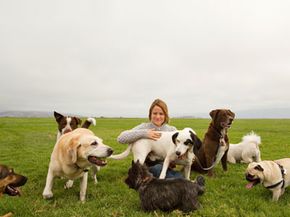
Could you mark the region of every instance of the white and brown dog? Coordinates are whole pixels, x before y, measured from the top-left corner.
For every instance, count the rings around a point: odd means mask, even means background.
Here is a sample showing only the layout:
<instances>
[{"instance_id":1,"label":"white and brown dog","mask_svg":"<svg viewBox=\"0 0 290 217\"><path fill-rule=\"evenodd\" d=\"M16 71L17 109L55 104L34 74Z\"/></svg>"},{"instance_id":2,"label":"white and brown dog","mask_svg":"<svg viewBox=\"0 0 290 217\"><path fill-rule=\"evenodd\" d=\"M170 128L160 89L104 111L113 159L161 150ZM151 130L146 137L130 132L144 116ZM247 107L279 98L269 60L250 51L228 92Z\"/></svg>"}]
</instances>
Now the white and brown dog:
<instances>
[{"instance_id":1,"label":"white and brown dog","mask_svg":"<svg viewBox=\"0 0 290 217\"><path fill-rule=\"evenodd\" d=\"M73 116L65 116L55 111L54 112L54 116L56 121L58 125L57 141L60 137L60 136L75 129L77 129L82 122L80 118ZM92 123L95 127L96 123L96 120L93 118L88 118L83 124L81 127L84 128L89 128L89 127Z\"/></svg>"},{"instance_id":2,"label":"white and brown dog","mask_svg":"<svg viewBox=\"0 0 290 217\"><path fill-rule=\"evenodd\" d=\"M264 187L269 189L273 193L272 198L273 201L278 201L279 197L284 193L286 187L290 185L290 158L286 158L273 161L269 161L253 162L249 164L246 170L246 175L245 173L246 179L250 182L245 187L249 189L256 185L256 184L261 183Z\"/></svg>"},{"instance_id":3,"label":"white and brown dog","mask_svg":"<svg viewBox=\"0 0 290 217\"><path fill-rule=\"evenodd\" d=\"M149 154L150 159L153 160L160 159L164 160L162 170L159 178L164 179L166 175L167 170L169 166L170 162L174 161L178 164L184 165L184 177L189 180L190 178L191 165L194 157L194 151L201 146L201 142L194 131L189 128L185 128L179 131L161 132L161 136L158 140L144 139L138 139L134 144L129 144L127 149L122 153L118 155L113 155L109 158L117 159L118 160L123 159L128 156L131 150L133 154L135 163L138 159L141 164L144 164L146 158Z\"/></svg>"},{"instance_id":4,"label":"white and brown dog","mask_svg":"<svg viewBox=\"0 0 290 217\"><path fill-rule=\"evenodd\" d=\"M237 144L230 144L228 152L227 157L228 162L233 163L239 162L244 163L259 162L261 161L259 145L261 144L261 137L256 134L252 131L252 132L244 136L243 137L241 142Z\"/></svg>"},{"instance_id":5,"label":"white and brown dog","mask_svg":"<svg viewBox=\"0 0 290 217\"><path fill-rule=\"evenodd\" d=\"M80 193L80 200L85 201L86 190L87 186L88 169L91 165L104 166L107 164L104 158L109 157L113 152L112 148L104 144L102 140L99 137L95 136L93 132L87 129L79 128L63 135L56 143L52 152L47 176L46 183L43 193L43 197L46 199L53 197L52 189L54 177L64 177L70 180L81 178Z\"/></svg>"}]
</instances>

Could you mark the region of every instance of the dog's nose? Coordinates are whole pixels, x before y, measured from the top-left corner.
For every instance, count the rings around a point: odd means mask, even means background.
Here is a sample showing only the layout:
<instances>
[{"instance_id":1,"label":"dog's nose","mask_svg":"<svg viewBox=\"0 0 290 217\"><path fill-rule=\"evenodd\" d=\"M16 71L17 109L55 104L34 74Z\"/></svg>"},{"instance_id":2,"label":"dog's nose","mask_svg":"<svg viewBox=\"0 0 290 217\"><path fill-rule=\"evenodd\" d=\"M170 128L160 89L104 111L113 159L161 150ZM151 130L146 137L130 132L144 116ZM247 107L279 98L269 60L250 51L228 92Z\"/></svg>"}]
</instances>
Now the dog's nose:
<instances>
[{"instance_id":1,"label":"dog's nose","mask_svg":"<svg viewBox=\"0 0 290 217\"><path fill-rule=\"evenodd\" d=\"M107 152L109 156L113 153L113 149L109 148L108 150L107 148Z\"/></svg>"},{"instance_id":2,"label":"dog's nose","mask_svg":"<svg viewBox=\"0 0 290 217\"><path fill-rule=\"evenodd\" d=\"M182 153L180 151L176 151L176 155L180 156L179 155Z\"/></svg>"}]
</instances>

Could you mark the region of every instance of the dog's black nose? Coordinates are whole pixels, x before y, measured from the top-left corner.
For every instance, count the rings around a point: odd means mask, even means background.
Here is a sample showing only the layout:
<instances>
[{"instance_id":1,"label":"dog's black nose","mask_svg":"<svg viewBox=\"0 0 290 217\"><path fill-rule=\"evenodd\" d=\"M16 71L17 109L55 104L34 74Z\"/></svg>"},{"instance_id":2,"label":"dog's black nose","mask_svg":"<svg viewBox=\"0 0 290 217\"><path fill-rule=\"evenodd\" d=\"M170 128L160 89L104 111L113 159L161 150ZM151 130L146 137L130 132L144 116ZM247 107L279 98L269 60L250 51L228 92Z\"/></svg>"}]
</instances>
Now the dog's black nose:
<instances>
[{"instance_id":1,"label":"dog's black nose","mask_svg":"<svg viewBox=\"0 0 290 217\"><path fill-rule=\"evenodd\" d=\"M107 151L107 152L109 156L113 153L113 149L110 149L110 147Z\"/></svg>"},{"instance_id":2,"label":"dog's black nose","mask_svg":"<svg viewBox=\"0 0 290 217\"><path fill-rule=\"evenodd\" d=\"M180 151L176 151L176 155L180 156L179 155L182 153Z\"/></svg>"}]
</instances>

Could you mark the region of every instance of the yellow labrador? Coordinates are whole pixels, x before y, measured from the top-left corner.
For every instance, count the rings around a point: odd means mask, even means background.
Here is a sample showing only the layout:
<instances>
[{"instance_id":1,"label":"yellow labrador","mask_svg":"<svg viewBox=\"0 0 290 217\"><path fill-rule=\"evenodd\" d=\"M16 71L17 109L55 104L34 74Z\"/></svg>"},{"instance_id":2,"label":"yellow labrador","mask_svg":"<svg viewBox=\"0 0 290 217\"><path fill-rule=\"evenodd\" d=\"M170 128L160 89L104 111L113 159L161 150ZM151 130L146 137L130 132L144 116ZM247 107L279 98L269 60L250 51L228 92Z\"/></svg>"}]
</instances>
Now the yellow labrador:
<instances>
[{"instance_id":1,"label":"yellow labrador","mask_svg":"<svg viewBox=\"0 0 290 217\"><path fill-rule=\"evenodd\" d=\"M274 201L278 201L279 197L284 193L286 186L287 188L290 184L290 158L283 158L285 159L281 159L273 161L269 161L253 162L249 164L246 170L246 178L249 182L246 187L249 189L256 185L256 184L260 183L265 187L272 191L273 195L272 196L272 200Z\"/></svg>"},{"instance_id":2,"label":"yellow labrador","mask_svg":"<svg viewBox=\"0 0 290 217\"><path fill-rule=\"evenodd\" d=\"M87 187L88 169L91 165L104 166L107 164L104 158L109 157L113 152L112 148L104 144L102 140L99 137L95 136L93 132L87 129L79 128L63 135L56 143L52 153L47 176L46 183L43 193L43 196L46 200L53 197L52 189L54 176L64 177L70 180L81 178L80 191L80 200L85 202L86 189Z\"/></svg>"}]
</instances>

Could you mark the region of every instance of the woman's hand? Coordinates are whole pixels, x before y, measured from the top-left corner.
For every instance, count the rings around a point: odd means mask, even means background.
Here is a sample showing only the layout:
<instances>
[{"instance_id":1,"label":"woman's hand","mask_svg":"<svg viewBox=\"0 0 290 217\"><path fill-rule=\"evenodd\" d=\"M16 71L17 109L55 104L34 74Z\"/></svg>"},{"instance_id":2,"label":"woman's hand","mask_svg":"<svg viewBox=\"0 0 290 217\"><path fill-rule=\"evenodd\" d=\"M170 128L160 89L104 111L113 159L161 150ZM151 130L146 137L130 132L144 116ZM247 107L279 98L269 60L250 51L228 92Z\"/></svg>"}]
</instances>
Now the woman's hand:
<instances>
[{"instance_id":1,"label":"woman's hand","mask_svg":"<svg viewBox=\"0 0 290 217\"><path fill-rule=\"evenodd\" d=\"M149 129L147 134L148 138L153 140L157 140L161 137L161 133L153 129Z\"/></svg>"}]
</instances>

